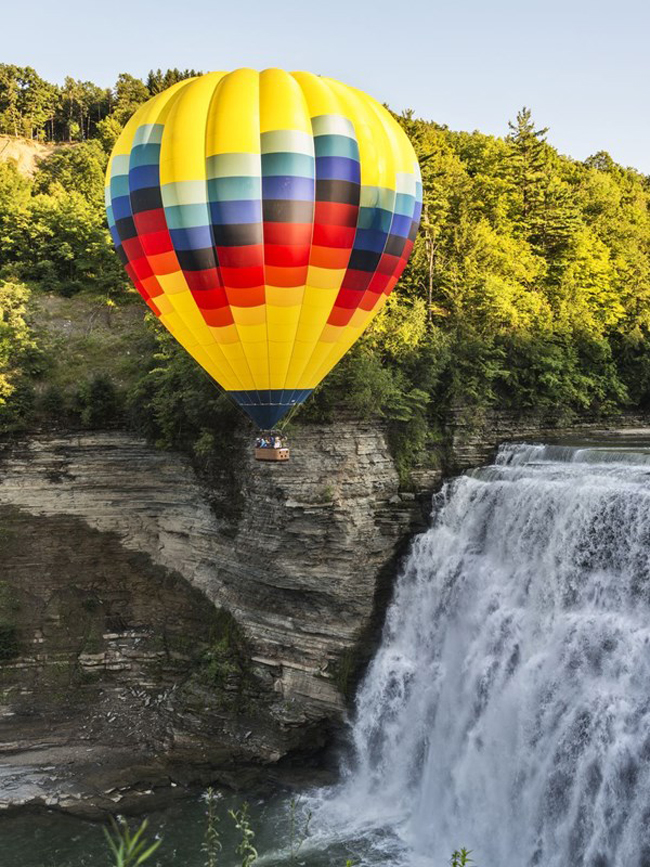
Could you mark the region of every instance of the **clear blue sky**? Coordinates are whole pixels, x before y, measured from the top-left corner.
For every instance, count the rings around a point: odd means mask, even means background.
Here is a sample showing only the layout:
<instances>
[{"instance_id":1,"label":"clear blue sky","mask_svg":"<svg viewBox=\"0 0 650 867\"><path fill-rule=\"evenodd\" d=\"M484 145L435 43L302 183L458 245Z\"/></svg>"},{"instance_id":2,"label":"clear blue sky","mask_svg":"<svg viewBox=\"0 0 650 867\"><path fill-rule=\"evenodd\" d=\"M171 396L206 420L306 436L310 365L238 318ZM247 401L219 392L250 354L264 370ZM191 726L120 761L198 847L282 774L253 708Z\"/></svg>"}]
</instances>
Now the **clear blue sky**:
<instances>
[{"instance_id":1,"label":"clear blue sky","mask_svg":"<svg viewBox=\"0 0 650 867\"><path fill-rule=\"evenodd\" d=\"M600 149L608 150L616 160L650 174L650 4L645 0L544 0L357 0L265 0L129 0L32 0L24 2L4 3L0 25L0 61L34 66L43 77L60 83L67 74L109 87L121 70L144 76L151 67L192 67L203 70L277 66L326 74L361 88L397 110L412 107L417 114L455 128L505 134L508 121L524 103L532 108L538 125L551 127L550 139L562 152L581 159Z\"/></svg>"}]
</instances>

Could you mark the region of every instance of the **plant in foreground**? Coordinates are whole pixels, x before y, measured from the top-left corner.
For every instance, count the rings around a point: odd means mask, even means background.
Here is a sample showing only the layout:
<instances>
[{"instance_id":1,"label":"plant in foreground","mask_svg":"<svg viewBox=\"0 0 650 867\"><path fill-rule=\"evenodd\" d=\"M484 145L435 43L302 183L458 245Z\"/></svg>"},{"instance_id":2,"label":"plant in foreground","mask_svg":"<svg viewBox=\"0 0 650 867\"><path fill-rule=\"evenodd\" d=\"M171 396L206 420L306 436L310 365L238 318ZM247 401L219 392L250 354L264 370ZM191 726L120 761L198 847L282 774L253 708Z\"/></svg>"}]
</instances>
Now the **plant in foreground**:
<instances>
[{"instance_id":1,"label":"plant in foreground","mask_svg":"<svg viewBox=\"0 0 650 867\"><path fill-rule=\"evenodd\" d=\"M451 867L467 867L470 865L476 863L470 857L472 851L462 847L460 850L455 850L450 860Z\"/></svg>"},{"instance_id":2,"label":"plant in foreground","mask_svg":"<svg viewBox=\"0 0 650 867\"><path fill-rule=\"evenodd\" d=\"M207 791L205 796L206 804L206 828L202 847L202 851L205 857L205 867L217 867L218 861L218 855L222 848L218 827L219 820L216 807L218 797L210 786Z\"/></svg>"},{"instance_id":3,"label":"plant in foreground","mask_svg":"<svg viewBox=\"0 0 650 867\"><path fill-rule=\"evenodd\" d=\"M148 820L144 820L135 832L131 831L125 818L120 816L111 820L112 828L110 832L106 827L104 831L113 856L113 867L140 867L155 853L162 841L161 839L148 839L145 834L148 826ZM201 850L206 859L204 863L205 867L217 867L219 854L222 848L218 826L217 804L218 796L210 787L206 793L206 828ZM244 803L239 810L229 810L229 814L241 836L236 852L241 856L241 867L251 867L258 858L258 853L252 842L255 834L251 826L248 803ZM303 828L297 828L296 819L299 800L292 799L290 806L290 830L289 849L290 865L296 865L298 853L308 835L312 814L307 812ZM469 867L475 863L471 856L472 851L463 847L453 852L450 862L451 867ZM354 867L355 861L348 859L344 867Z\"/></svg>"},{"instance_id":4,"label":"plant in foreground","mask_svg":"<svg viewBox=\"0 0 650 867\"><path fill-rule=\"evenodd\" d=\"M241 832L241 840L236 850L238 854L242 856L241 867L250 867L258 859L258 853L252 843L255 834L250 825L249 808L248 803L244 803L238 811L230 810L229 814L235 823L235 828Z\"/></svg>"},{"instance_id":5,"label":"plant in foreground","mask_svg":"<svg viewBox=\"0 0 650 867\"><path fill-rule=\"evenodd\" d=\"M161 843L161 838L152 842L144 836L148 825L148 820L144 820L135 832L131 832L126 820L121 816L116 819L112 819L112 832L107 829L104 830L109 846L113 854L115 867L139 867L157 850Z\"/></svg>"}]
</instances>

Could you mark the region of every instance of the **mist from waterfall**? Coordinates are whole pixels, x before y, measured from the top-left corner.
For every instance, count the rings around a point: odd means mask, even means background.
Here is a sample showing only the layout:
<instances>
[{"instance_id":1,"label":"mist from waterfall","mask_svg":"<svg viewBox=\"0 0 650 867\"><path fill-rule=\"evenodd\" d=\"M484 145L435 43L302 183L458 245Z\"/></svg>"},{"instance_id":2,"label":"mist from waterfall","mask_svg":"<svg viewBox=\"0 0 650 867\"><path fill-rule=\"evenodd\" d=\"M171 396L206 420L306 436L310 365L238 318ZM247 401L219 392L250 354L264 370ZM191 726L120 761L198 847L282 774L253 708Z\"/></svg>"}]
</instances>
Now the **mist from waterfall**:
<instances>
[{"instance_id":1,"label":"mist from waterfall","mask_svg":"<svg viewBox=\"0 0 650 867\"><path fill-rule=\"evenodd\" d=\"M479 867L648 867L650 863L650 455L622 450L525 445L502 446L494 465L468 474L448 484L435 501L432 527L416 540L395 591L380 646L360 688L351 729L351 756L341 784L315 805L315 827L342 835L372 837L390 863L444 865L454 847L469 846Z\"/></svg>"}]
</instances>

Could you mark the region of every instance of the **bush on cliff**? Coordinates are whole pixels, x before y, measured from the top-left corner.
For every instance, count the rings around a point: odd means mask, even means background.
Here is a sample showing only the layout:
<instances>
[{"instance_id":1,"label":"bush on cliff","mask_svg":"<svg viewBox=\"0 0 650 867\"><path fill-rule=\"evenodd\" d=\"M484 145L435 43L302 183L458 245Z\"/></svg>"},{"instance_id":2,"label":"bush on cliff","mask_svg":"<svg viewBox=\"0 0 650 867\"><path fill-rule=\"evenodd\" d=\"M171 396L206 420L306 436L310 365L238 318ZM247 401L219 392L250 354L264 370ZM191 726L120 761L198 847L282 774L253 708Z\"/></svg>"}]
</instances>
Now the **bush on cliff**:
<instances>
[{"instance_id":1,"label":"bush on cliff","mask_svg":"<svg viewBox=\"0 0 650 867\"><path fill-rule=\"evenodd\" d=\"M26 310L30 291L23 285L0 280L0 412L6 405L7 401L17 390L24 371L29 365L30 354L35 350L34 340L26 320Z\"/></svg>"}]
</instances>

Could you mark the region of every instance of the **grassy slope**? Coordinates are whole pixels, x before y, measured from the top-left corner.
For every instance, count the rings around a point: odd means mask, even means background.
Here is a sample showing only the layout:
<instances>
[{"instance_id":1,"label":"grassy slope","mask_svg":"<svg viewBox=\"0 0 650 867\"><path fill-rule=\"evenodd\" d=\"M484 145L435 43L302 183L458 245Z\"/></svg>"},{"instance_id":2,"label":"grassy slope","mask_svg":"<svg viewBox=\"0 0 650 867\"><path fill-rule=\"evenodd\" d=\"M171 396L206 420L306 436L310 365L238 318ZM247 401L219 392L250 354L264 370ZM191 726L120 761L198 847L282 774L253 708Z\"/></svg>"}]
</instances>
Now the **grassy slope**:
<instances>
[{"instance_id":1,"label":"grassy slope","mask_svg":"<svg viewBox=\"0 0 650 867\"><path fill-rule=\"evenodd\" d=\"M39 344L45 355L47 366L38 388L54 385L67 392L73 392L82 380L101 374L107 375L119 389L126 389L133 383L139 373L144 348L149 339L144 318L146 309L134 291L128 302L119 306L108 306L105 299L97 295L83 293L67 298L50 293L33 293L29 320Z\"/></svg>"}]
</instances>

